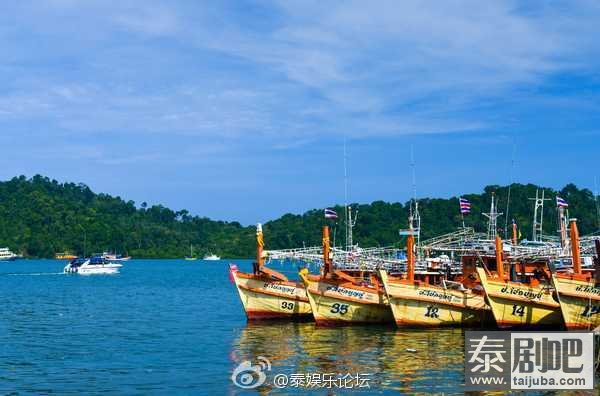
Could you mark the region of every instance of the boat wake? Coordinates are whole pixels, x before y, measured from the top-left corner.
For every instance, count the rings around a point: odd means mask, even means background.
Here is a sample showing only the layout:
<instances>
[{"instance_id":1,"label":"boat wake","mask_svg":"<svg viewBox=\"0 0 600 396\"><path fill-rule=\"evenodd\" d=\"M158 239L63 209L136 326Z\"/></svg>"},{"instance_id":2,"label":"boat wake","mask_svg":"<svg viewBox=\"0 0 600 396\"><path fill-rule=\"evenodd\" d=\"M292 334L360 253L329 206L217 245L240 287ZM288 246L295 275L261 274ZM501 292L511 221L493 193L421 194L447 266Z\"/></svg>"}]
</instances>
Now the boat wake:
<instances>
[{"instance_id":1,"label":"boat wake","mask_svg":"<svg viewBox=\"0 0 600 396\"><path fill-rule=\"evenodd\" d=\"M59 272L55 273L8 273L3 275L12 276L51 276L60 275L64 275L66 274L62 272Z\"/></svg>"}]
</instances>

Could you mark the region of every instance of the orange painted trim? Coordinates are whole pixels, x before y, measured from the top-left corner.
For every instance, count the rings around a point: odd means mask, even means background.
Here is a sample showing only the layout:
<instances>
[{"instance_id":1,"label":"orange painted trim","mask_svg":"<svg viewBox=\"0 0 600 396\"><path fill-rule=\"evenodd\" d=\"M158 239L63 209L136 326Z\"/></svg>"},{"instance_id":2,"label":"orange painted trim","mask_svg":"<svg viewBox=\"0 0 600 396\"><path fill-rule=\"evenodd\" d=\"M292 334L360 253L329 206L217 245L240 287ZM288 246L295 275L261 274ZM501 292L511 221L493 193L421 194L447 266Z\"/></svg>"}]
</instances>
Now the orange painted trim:
<instances>
[{"instance_id":1,"label":"orange painted trim","mask_svg":"<svg viewBox=\"0 0 600 396\"><path fill-rule=\"evenodd\" d=\"M316 295L345 301L367 305L386 305L379 302L373 301L362 300L357 298L350 297L337 294L328 294L327 292L323 292L313 289L309 287L308 292ZM380 294L377 298L381 298Z\"/></svg>"},{"instance_id":2,"label":"orange painted trim","mask_svg":"<svg viewBox=\"0 0 600 396\"><path fill-rule=\"evenodd\" d=\"M337 282L332 279L328 279L318 278L317 282L325 283L334 286L343 287L349 289L367 292L373 294L384 294L384 290L380 289L371 288L350 283L351 282Z\"/></svg>"},{"instance_id":3,"label":"orange painted trim","mask_svg":"<svg viewBox=\"0 0 600 396\"><path fill-rule=\"evenodd\" d=\"M277 293L273 291L269 291L261 289L258 289L243 285L239 284L241 285L237 285L240 289L246 290L259 294L272 295L270 296L281 297L286 298L292 300L305 302L309 302L308 298L298 296L288 295L290 294Z\"/></svg>"},{"instance_id":4,"label":"orange painted trim","mask_svg":"<svg viewBox=\"0 0 600 396\"><path fill-rule=\"evenodd\" d=\"M285 282L289 281L287 277L281 273L272 269L268 268L264 266L261 266L260 271L264 274L271 278L268 279L270 279Z\"/></svg>"},{"instance_id":5,"label":"orange painted trim","mask_svg":"<svg viewBox=\"0 0 600 396\"><path fill-rule=\"evenodd\" d=\"M462 309L471 310L487 310L490 308L483 307L481 308L469 307L463 304L462 304L434 299L430 299L425 297L401 296L389 295L389 298L395 300L400 300L417 301L429 303L433 303L441 305L450 306Z\"/></svg>"},{"instance_id":6,"label":"orange painted trim","mask_svg":"<svg viewBox=\"0 0 600 396\"><path fill-rule=\"evenodd\" d=\"M258 275L236 271L235 276L246 279L251 279L263 282L276 282L276 283L288 286L299 287L303 288L303 284L301 282L287 281L277 281L273 279Z\"/></svg>"},{"instance_id":7,"label":"orange painted trim","mask_svg":"<svg viewBox=\"0 0 600 396\"><path fill-rule=\"evenodd\" d=\"M554 276L561 279L572 280L578 281L589 282L593 280L593 276L588 272L589 273L575 274L561 273L557 273L552 276Z\"/></svg>"},{"instance_id":8,"label":"orange painted trim","mask_svg":"<svg viewBox=\"0 0 600 396\"><path fill-rule=\"evenodd\" d=\"M517 297L509 296L493 292L487 292L488 296L512 301L535 305L540 305L545 307L554 308L559 308L560 304L556 302L550 302L534 300L528 300L520 299Z\"/></svg>"},{"instance_id":9,"label":"orange painted trim","mask_svg":"<svg viewBox=\"0 0 600 396\"><path fill-rule=\"evenodd\" d=\"M587 300L587 301L591 300L600 301L600 296L584 294L573 293L569 291L560 291L558 296L562 295L583 300Z\"/></svg>"},{"instance_id":10,"label":"orange painted trim","mask_svg":"<svg viewBox=\"0 0 600 396\"><path fill-rule=\"evenodd\" d=\"M501 281L497 279L491 278L488 276L486 283L495 284L493 285L500 286L508 286L523 287L528 285L529 284L519 282L505 281Z\"/></svg>"},{"instance_id":11,"label":"orange painted trim","mask_svg":"<svg viewBox=\"0 0 600 396\"><path fill-rule=\"evenodd\" d=\"M405 285L412 286L419 286L422 282L419 280L415 280L411 281L407 279L391 279L387 278L389 279L387 283L392 285L395 284Z\"/></svg>"}]
</instances>

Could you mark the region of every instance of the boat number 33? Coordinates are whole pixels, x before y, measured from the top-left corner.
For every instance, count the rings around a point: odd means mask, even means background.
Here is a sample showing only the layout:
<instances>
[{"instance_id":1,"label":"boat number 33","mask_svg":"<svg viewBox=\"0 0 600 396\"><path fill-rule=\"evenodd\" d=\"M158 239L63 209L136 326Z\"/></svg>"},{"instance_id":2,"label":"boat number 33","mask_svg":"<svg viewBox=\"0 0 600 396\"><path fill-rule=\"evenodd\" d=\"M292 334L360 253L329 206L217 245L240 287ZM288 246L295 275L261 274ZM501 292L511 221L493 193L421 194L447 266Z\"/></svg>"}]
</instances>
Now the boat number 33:
<instances>
[{"instance_id":1,"label":"boat number 33","mask_svg":"<svg viewBox=\"0 0 600 396\"><path fill-rule=\"evenodd\" d=\"M294 308L294 303L292 302L283 301L281 304L281 308L288 310L293 310Z\"/></svg>"},{"instance_id":2,"label":"boat number 33","mask_svg":"<svg viewBox=\"0 0 600 396\"><path fill-rule=\"evenodd\" d=\"M345 315L348 311L348 304L345 304L333 303L330 312L336 314L334 313L338 313L341 315Z\"/></svg>"}]
</instances>

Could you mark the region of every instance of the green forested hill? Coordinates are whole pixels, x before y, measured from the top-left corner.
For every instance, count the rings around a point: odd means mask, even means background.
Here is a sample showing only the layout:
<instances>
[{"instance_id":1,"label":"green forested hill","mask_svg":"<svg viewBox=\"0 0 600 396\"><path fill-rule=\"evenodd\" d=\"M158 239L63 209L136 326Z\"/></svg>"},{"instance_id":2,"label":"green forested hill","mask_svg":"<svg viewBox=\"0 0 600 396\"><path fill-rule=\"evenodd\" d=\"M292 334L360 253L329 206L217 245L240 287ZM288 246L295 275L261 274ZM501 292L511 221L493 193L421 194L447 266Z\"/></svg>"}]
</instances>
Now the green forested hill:
<instances>
[{"instance_id":1,"label":"green forested hill","mask_svg":"<svg viewBox=\"0 0 600 396\"><path fill-rule=\"evenodd\" d=\"M0 183L0 246L8 246L14 251L33 257L53 257L55 252L69 250L82 255L85 241L87 253L108 250L127 252L135 257L181 257L189 252L190 242L200 256L209 250L226 257L251 257L254 252L254 226L244 227L236 222L215 221L204 217L192 216L185 210L176 211L157 205L149 207L144 203L138 206L132 201L93 192L84 184L60 183L38 175L30 179L23 176ZM398 229L407 227L408 204L377 202L352 206L358 210L358 220L355 230L355 240L362 246L391 245L399 243ZM324 222L322 209L315 209L300 215L287 214L264 225L266 248L274 249L320 244L320 229ZM584 234L597 231L599 222L597 204L592 192L569 184L559 191L544 188L548 199L544 220L545 233L554 233L556 226L555 196L558 194L569 202L570 216L579 218L579 229ZM461 223L457 196L449 199L419 199L422 218L422 234L426 238L455 230ZM524 237L530 237L534 203L527 198L535 197L536 185L512 184L508 220L515 219ZM487 186L482 194L464 194L472 202L472 214L466 217L466 224L482 231L487 228L482 213L488 211L492 191L499 200L499 211L506 212L508 186ZM343 242L343 207L336 206L339 217L336 240L339 245ZM507 217L501 216L498 223L503 227Z\"/></svg>"}]
</instances>

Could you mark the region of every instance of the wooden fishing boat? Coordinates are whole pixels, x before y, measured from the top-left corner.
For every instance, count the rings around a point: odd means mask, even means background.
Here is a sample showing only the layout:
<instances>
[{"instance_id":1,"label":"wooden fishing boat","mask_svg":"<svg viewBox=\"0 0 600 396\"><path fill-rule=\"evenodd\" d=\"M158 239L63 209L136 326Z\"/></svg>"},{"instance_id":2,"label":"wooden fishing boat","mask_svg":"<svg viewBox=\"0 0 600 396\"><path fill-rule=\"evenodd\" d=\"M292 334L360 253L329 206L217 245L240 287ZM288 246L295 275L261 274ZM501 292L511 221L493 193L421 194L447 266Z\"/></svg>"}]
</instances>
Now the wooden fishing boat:
<instances>
[{"instance_id":1,"label":"wooden fishing boat","mask_svg":"<svg viewBox=\"0 0 600 396\"><path fill-rule=\"evenodd\" d=\"M393 317L385 291L373 273L367 278L339 270L334 270L330 252L329 226L323 226L323 263L321 275L310 275L306 269L301 271L300 275L305 284L308 298L315 321L319 325L369 324L374 323L393 323Z\"/></svg>"},{"instance_id":2,"label":"wooden fishing boat","mask_svg":"<svg viewBox=\"0 0 600 396\"><path fill-rule=\"evenodd\" d=\"M594 273L582 271L578 228L577 229L576 219L570 219L570 226L571 248L573 269L572 273L554 273L553 276L554 285L558 293L562 315L566 326L568 330L592 330L600 325L600 276L599 272L600 262L600 240L595 241L596 252Z\"/></svg>"},{"instance_id":3,"label":"wooden fishing boat","mask_svg":"<svg viewBox=\"0 0 600 396\"><path fill-rule=\"evenodd\" d=\"M485 268L477 267L477 273L498 327L503 328L541 328L545 327L560 328L563 322L560 311L560 306L554 295L555 290L547 270L547 263L542 261L525 263L507 263L510 265L521 265L523 274L533 274L524 276L520 282L506 279L505 262L503 258L503 246L501 238L496 235L496 265L485 265Z\"/></svg>"},{"instance_id":4,"label":"wooden fishing boat","mask_svg":"<svg viewBox=\"0 0 600 396\"><path fill-rule=\"evenodd\" d=\"M262 226L257 224L257 254L256 261L253 265L253 273L240 272L236 266L230 265L230 277L235 284L248 319L277 319L308 320L312 318L311 309L305 288L302 282L291 281L284 275L264 265L265 256L263 250L264 246Z\"/></svg>"},{"instance_id":5,"label":"wooden fishing boat","mask_svg":"<svg viewBox=\"0 0 600 396\"><path fill-rule=\"evenodd\" d=\"M385 270L380 270L380 276L386 292L396 324L400 326L421 326L425 327L448 326L480 326L489 318L490 308L486 303L482 291L477 292L472 289L464 287L463 283L457 282L447 283L443 280L438 279L442 274L421 274L420 280L415 279L415 253L414 234L412 227L412 220L408 220L411 228L407 233L407 271L406 276L397 277L389 276Z\"/></svg>"}]
</instances>

